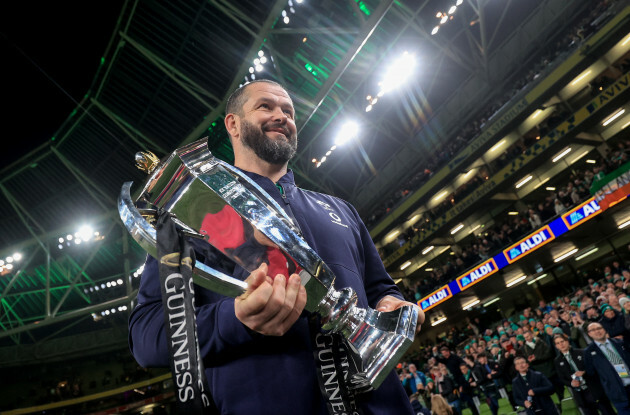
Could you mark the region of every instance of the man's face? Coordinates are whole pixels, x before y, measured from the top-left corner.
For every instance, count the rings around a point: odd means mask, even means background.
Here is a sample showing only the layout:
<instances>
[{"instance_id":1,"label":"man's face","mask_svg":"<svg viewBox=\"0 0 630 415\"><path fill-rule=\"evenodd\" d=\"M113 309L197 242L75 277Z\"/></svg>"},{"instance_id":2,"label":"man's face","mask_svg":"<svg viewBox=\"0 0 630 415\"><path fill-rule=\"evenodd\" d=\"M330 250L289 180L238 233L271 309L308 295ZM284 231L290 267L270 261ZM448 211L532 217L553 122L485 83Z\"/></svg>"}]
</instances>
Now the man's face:
<instances>
[{"instance_id":1,"label":"man's face","mask_svg":"<svg viewBox=\"0 0 630 415\"><path fill-rule=\"evenodd\" d=\"M240 119L240 139L243 145L249 148L261 159L271 164L285 164L294 156L297 148L297 129L295 124L293 104L287 92L282 88L272 84L264 83L255 83L248 87L245 92L247 99L243 106L243 113Z\"/></svg>"},{"instance_id":2,"label":"man's face","mask_svg":"<svg viewBox=\"0 0 630 415\"><path fill-rule=\"evenodd\" d=\"M606 332L600 323L592 323L588 325L587 331L590 337L597 341L604 342L607 336Z\"/></svg>"},{"instance_id":3,"label":"man's face","mask_svg":"<svg viewBox=\"0 0 630 415\"><path fill-rule=\"evenodd\" d=\"M409 372L413 374L414 373L418 370L417 369L415 365L414 364L410 364L408 367Z\"/></svg>"},{"instance_id":4,"label":"man's face","mask_svg":"<svg viewBox=\"0 0 630 415\"><path fill-rule=\"evenodd\" d=\"M559 337L554 340L554 341L556 348L562 353L566 353L569 349L569 342L563 338Z\"/></svg>"},{"instance_id":5,"label":"man's face","mask_svg":"<svg viewBox=\"0 0 630 415\"><path fill-rule=\"evenodd\" d=\"M610 309L608 309L604 312L604 316L609 319L615 318L614 317L615 315L614 310Z\"/></svg>"},{"instance_id":6,"label":"man's face","mask_svg":"<svg viewBox=\"0 0 630 415\"><path fill-rule=\"evenodd\" d=\"M531 342L533 338L533 336L531 332L528 331L523 334L523 335L525 339L527 342Z\"/></svg>"},{"instance_id":7,"label":"man's face","mask_svg":"<svg viewBox=\"0 0 630 415\"><path fill-rule=\"evenodd\" d=\"M477 360L479 361L479 363L483 365L487 364L487 357L485 356L479 356Z\"/></svg>"},{"instance_id":8,"label":"man's face","mask_svg":"<svg viewBox=\"0 0 630 415\"><path fill-rule=\"evenodd\" d=\"M528 370L529 366L526 360L522 358L517 358L514 362L516 370L521 374L525 374Z\"/></svg>"},{"instance_id":9,"label":"man's face","mask_svg":"<svg viewBox=\"0 0 630 415\"><path fill-rule=\"evenodd\" d=\"M442 352L441 353L443 357L443 358L448 359L450 356L450 350L444 349L440 351Z\"/></svg>"}]
</instances>

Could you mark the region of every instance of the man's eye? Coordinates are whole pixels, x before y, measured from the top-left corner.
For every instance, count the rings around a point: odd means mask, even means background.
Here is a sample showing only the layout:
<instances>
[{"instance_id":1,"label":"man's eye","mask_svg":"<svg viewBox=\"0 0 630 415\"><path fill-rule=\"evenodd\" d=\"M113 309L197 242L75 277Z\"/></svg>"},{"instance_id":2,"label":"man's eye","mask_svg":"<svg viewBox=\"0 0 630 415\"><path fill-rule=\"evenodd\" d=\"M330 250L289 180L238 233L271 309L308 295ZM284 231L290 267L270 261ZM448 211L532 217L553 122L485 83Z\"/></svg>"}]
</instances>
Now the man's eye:
<instances>
[{"instance_id":1,"label":"man's eye","mask_svg":"<svg viewBox=\"0 0 630 415\"><path fill-rule=\"evenodd\" d=\"M268 104L262 104L258 107L263 108L268 108L266 109L270 108Z\"/></svg>"}]
</instances>

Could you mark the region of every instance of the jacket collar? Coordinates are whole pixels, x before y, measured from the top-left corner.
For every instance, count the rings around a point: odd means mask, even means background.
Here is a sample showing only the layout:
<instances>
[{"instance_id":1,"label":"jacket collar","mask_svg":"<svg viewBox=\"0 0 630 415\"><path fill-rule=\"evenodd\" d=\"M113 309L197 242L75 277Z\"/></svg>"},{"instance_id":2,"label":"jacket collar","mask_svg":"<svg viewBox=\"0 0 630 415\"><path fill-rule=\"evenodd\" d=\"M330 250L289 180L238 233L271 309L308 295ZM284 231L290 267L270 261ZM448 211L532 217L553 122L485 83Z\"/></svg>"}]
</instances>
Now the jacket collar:
<instances>
[{"instance_id":1,"label":"jacket collar","mask_svg":"<svg viewBox=\"0 0 630 415\"><path fill-rule=\"evenodd\" d=\"M295 186L295 183L293 171L290 169L288 169L287 173L278 180L278 183L284 186L286 185L291 186ZM262 181L266 180L272 182L268 177L257 174L258 173L251 172L235 167L237 169L245 174L252 179L258 182L262 180Z\"/></svg>"}]
</instances>

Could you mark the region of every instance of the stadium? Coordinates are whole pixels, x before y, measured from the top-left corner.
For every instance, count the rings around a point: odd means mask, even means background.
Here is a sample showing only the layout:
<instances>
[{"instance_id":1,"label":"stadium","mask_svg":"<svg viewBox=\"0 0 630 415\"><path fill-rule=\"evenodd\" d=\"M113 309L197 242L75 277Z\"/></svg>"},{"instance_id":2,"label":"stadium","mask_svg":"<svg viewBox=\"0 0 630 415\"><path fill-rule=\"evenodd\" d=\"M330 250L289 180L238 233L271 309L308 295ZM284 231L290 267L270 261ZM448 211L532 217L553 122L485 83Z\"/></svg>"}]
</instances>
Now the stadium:
<instances>
[{"instance_id":1,"label":"stadium","mask_svg":"<svg viewBox=\"0 0 630 415\"><path fill-rule=\"evenodd\" d=\"M137 151L151 151L162 160L175 150L207 137L207 147L216 158L231 164L236 158L226 126L226 104L233 91L260 79L279 82L291 95L299 145L289 165L298 187L349 202L362 220L386 270L406 300L417 305L427 316L411 347L396 362L396 372L412 404L431 409L432 395L442 395L457 413L525 413L523 403L513 399L514 356L493 380L496 397L476 383L470 391L444 393L442 375L463 386L461 373L433 371L449 359L440 352L445 347L473 369L483 354L499 360L513 352L528 358L531 344L546 343L549 374L539 355L528 366L551 379L553 404L564 414L605 413L606 391L591 413L574 391L551 366L562 357L553 342L563 332L576 350L594 346L588 323L601 323L611 337L630 344L629 284L630 272L630 161L630 4L621 0L506 0L263 0L153 1L123 0L99 6L96 13L74 5L6 10L3 40L13 72L8 82L23 98L5 115L10 134L0 170L0 302L0 363L5 380L0 397L2 414L175 413L176 390L168 367L141 367L129 349L129 320L138 300L147 252L132 238L119 216L117 201L124 182L145 183L147 175L134 166ZM62 43L54 34L46 47L44 20L54 24L58 14L61 22L84 21L86 31L66 29L77 41L64 61ZM50 108L48 116L17 118L38 90L37 81L58 93L34 100ZM81 65L83 80L69 80L73 65ZM25 29L29 18L36 19L28 36ZM291 413L320 413L309 407ZM413 382L416 366L424 380Z\"/></svg>"}]
</instances>

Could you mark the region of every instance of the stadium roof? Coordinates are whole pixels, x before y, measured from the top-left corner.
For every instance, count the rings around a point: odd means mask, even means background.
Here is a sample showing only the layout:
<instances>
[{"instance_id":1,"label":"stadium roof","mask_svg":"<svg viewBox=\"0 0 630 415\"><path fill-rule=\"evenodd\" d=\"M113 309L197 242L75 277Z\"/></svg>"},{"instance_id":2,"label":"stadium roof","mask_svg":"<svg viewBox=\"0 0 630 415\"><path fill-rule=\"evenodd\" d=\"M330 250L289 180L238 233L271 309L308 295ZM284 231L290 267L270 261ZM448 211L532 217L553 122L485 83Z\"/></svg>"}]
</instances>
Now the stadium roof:
<instances>
[{"instance_id":1,"label":"stadium roof","mask_svg":"<svg viewBox=\"0 0 630 415\"><path fill-rule=\"evenodd\" d=\"M34 323L42 327L80 310L94 312L124 303L134 294L129 282L118 297L90 296L88 288L128 276L142 261L142 251L129 241L117 218L114 204L123 181L143 181L143 175L133 167L133 155L139 150L152 149L160 158L181 145L208 135L210 148L217 156L230 161L233 154L221 123L226 97L252 75L278 80L294 94L300 141L298 157L291 163L299 185L348 199L365 215L386 194L415 172L439 142L453 138L457 128L476 117L483 106L505 93L511 82L568 21L566 16L580 13L590 2L553 0L534 2L472 0L448 14L456 0L382 0L267 1L190 0L179 3L124 1L90 86L66 119L60 119L52 137L0 170L0 187L5 203L0 204L0 258L21 251L23 261L0 279L2 337L15 343L39 341ZM367 96L375 97L388 65L406 52L416 58L415 71L401 89L384 94L366 113ZM91 245L57 248L59 238L75 232L82 224L88 224L105 238ZM334 138L348 119L360 125L357 139L334 151L319 168L312 160L320 160L334 144ZM29 125L22 125L11 139L30 147L32 140L22 138ZM260 72L254 66L261 50L267 60ZM447 16L441 27L438 11Z\"/></svg>"}]
</instances>

